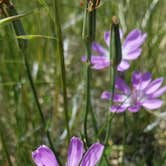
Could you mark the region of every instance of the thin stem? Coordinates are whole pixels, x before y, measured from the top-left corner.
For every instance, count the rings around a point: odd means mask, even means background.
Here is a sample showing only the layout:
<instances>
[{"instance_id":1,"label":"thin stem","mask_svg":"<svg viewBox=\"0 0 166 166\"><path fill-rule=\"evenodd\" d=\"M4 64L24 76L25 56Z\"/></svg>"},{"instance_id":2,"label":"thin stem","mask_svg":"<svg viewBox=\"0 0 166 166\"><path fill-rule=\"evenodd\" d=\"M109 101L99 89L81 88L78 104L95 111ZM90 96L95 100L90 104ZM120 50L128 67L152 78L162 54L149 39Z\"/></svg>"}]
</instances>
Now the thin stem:
<instances>
[{"instance_id":1,"label":"thin stem","mask_svg":"<svg viewBox=\"0 0 166 166\"><path fill-rule=\"evenodd\" d=\"M69 120L68 109L67 94L66 77L65 61L64 56L63 43L61 27L59 13L59 5L58 0L55 0L54 3L54 7L55 11L54 16L55 14L55 25L54 23L56 33L57 41L57 55L59 58L60 62L61 74L62 88L63 94L64 110L66 126L67 133L68 143L70 142L70 135Z\"/></svg>"},{"instance_id":2,"label":"thin stem","mask_svg":"<svg viewBox=\"0 0 166 166\"><path fill-rule=\"evenodd\" d=\"M91 65L87 64L86 69L86 103L85 108L84 123L84 135L86 140L86 144L89 146L90 144L88 139L87 126L88 113L89 113L91 107L90 104L91 106L90 95L90 85L91 71L90 66ZM88 43L86 47L87 49L87 55L90 55L90 50L89 45Z\"/></svg>"},{"instance_id":3,"label":"thin stem","mask_svg":"<svg viewBox=\"0 0 166 166\"><path fill-rule=\"evenodd\" d=\"M111 107L113 103L113 102L115 87L115 83L116 77L118 73L117 71L117 67L120 62L122 57L121 44L119 29L119 22L116 16L113 16L112 19L111 34L110 45L110 49L109 51L110 55L110 59L112 62L112 68L110 68L111 84L111 92L112 96L110 102ZM105 140L105 144L107 144L109 138L111 125L112 118L112 114L108 113L110 114L108 118L108 122L106 135Z\"/></svg>"},{"instance_id":4,"label":"thin stem","mask_svg":"<svg viewBox=\"0 0 166 166\"><path fill-rule=\"evenodd\" d=\"M125 149L126 145L125 147L126 143L127 129L127 122L126 124L127 120L127 115L125 111L123 115L123 121L124 129L123 133L124 131L123 136L123 161L124 163L125 155Z\"/></svg>"},{"instance_id":5,"label":"thin stem","mask_svg":"<svg viewBox=\"0 0 166 166\"><path fill-rule=\"evenodd\" d=\"M110 37L111 35L110 42L110 48L109 46L110 50L109 48L110 56L110 60L112 60L112 64L114 64L115 54L115 49L113 45L114 41L114 34L115 36L113 29L113 24L111 27L111 32L109 33L111 33ZM112 106L113 102L113 98L112 98L114 94L115 77L116 70L114 66L110 68L110 74L111 84L111 88L112 96L110 102L110 107ZM112 118L112 113L109 112L108 115L107 123L106 134L104 142L105 146L108 142L108 138L109 140L111 126Z\"/></svg>"},{"instance_id":6,"label":"thin stem","mask_svg":"<svg viewBox=\"0 0 166 166\"><path fill-rule=\"evenodd\" d=\"M86 93L86 104L85 108L84 121L84 135L86 142L86 144L89 144L87 130L87 125L88 111L87 112L88 108L88 104L89 106L88 102L89 100L87 98L87 90ZM86 27L87 23L87 7L85 7L84 12L83 26L82 35L83 40L84 39L86 45L86 41L87 29ZM87 72L89 67L89 64L87 64L85 69L86 71L86 77L85 75L86 83L86 90L89 89L88 86L87 82L88 76L87 74L89 73Z\"/></svg>"},{"instance_id":7,"label":"thin stem","mask_svg":"<svg viewBox=\"0 0 166 166\"><path fill-rule=\"evenodd\" d=\"M86 52L87 58L87 62L90 62L91 60L91 47L92 43L95 39L96 25L96 11L95 9L90 12L88 12L87 8L89 3L87 0L87 5L85 9L85 13L83 23L83 38L85 42ZM86 68L86 74L85 78L86 82L86 102L85 107L84 124L84 134L87 146L91 145L90 144L88 139L87 126L88 114L90 113L91 115L93 126L96 137L97 137L97 124L96 120L91 104L91 68L89 63L87 63ZM94 2L95 4L95 1Z\"/></svg>"},{"instance_id":8,"label":"thin stem","mask_svg":"<svg viewBox=\"0 0 166 166\"><path fill-rule=\"evenodd\" d=\"M115 89L115 85L116 77L118 73L117 71L117 67L121 60L122 54L121 49L121 45L119 29L119 23L118 19L114 16L113 15L112 22L111 31L110 37L111 35L110 41L110 45L109 49L110 59L112 63L112 68L110 68L110 72L111 86L111 92L112 96L110 102L110 108L113 104L113 101ZM105 138L104 143L106 146L108 143L108 141L110 136L112 120L114 116L115 115L109 112L108 114L107 125Z\"/></svg>"},{"instance_id":9,"label":"thin stem","mask_svg":"<svg viewBox=\"0 0 166 166\"><path fill-rule=\"evenodd\" d=\"M93 9L93 11L89 13L89 18L88 23L89 21L88 30L88 38L90 39L89 48L86 49L89 49L89 52L87 51L89 53L88 55L89 61L91 58L91 47L92 43L95 39L96 31L96 9ZM98 130L97 123L94 112L93 111L91 103L91 99L88 100L90 100L90 112L92 121L95 134L96 138L97 136ZM90 77L89 78L89 83L90 85L91 83L91 68L89 68ZM96 0L93 0L93 3L96 4ZM90 98L91 94L91 91L89 94L89 98ZM89 92L91 88L89 84L89 90Z\"/></svg>"},{"instance_id":10,"label":"thin stem","mask_svg":"<svg viewBox=\"0 0 166 166\"><path fill-rule=\"evenodd\" d=\"M3 148L3 149L6 155L9 166L13 166L12 162L10 158L10 153L9 155L8 149L6 145L5 141L2 130L1 129L0 127L0 133L1 141ZM2 125L1 124L1 126L2 126Z\"/></svg>"}]
</instances>

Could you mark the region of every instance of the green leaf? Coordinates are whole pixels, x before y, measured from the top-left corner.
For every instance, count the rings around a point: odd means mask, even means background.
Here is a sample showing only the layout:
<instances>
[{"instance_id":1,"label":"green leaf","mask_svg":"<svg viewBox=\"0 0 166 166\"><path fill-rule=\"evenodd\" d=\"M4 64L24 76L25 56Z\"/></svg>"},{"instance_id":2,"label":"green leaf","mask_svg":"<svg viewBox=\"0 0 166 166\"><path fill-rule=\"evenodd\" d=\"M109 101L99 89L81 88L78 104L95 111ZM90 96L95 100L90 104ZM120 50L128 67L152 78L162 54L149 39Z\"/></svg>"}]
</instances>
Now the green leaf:
<instances>
[{"instance_id":1,"label":"green leaf","mask_svg":"<svg viewBox=\"0 0 166 166\"><path fill-rule=\"evenodd\" d=\"M42 35L21 35L16 37L19 39L29 39L27 40L35 39L39 39L37 38L41 39L40 38L48 39L57 40L55 37Z\"/></svg>"},{"instance_id":2,"label":"green leaf","mask_svg":"<svg viewBox=\"0 0 166 166\"><path fill-rule=\"evenodd\" d=\"M0 26L8 23L12 23L11 22L23 17L28 15L32 13L33 12L28 12L26 13L17 15L8 17L6 18L1 19L0 22Z\"/></svg>"}]
</instances>

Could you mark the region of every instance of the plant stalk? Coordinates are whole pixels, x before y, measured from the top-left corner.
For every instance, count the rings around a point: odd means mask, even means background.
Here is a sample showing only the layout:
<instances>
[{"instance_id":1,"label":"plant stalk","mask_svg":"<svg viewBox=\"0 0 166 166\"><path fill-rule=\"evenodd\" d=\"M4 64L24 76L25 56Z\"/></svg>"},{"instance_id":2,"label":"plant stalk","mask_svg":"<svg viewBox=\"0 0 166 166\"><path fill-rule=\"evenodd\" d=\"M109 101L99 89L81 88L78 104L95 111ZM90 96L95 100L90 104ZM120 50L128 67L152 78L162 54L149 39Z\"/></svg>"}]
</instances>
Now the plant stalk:
<instances>
[{"instance_id":1,"label":"plant stalk","mask_svg":"<svg viewBox=\"0 0 166 166\"><path fill-rule=\"evenodd\" d=\"M6 155L9 166L13 166L10 156L9 152L8 151L7 145L6 144L5 139L3 135L3 131L2 131L1 127L0 128L0 136L3 149ZM1 125L0 126L1 126L4 126L0 123Z\"/></svg>"},{"instance_id":2,"label":"plant stalk","mask_svg":"<svg viewBox=\"0 0 166 166\"><path fill-rule=\"evenodd\" d=\"M66 77L65 61L64 56L63 44L62 33L60 21L59 3L59 2L60 1L56 0L54 2L54 8L55 24L54 22L55 29L57 40L56 46L57 50L57 52L56 52L58 57L59 57L61 73L62 88L63 94L64 109L65 119L67 134L68 144L70 141L70 136L69 119L68 107L67 94Z\"/></svg>"},{"instance_id":3,"label":"plant stalk","mask_svg":"<svg viewBox=\"0 0 166 166\"><path fill-rule=\"evenodd\" d=\"M110 88L112 96L110 102L110 108L113 104L113 101L115 89L115 84L116 78L118 74L117 69L119 63L120 63L122 56L121 46L121 42L119 30L119 22L117 18L118 17L113 16L112 18L112 22L110 38L110 45L109 49L110 59L112 63L112 68L111 66L110 71L111 86ZM109 112L108 114L107 125L105 138L104 143L106 146L108 143L108 141L110 137L111 128L112 120L114 116L115 115Z\"/></svg>"},{"instance_id":4,"label":"plant stalk","mask_svg":"<svg viewBox=\"0 0 166 166\"><path fill-rule=\"evenodd\" d=\"M86 73L85 79L86 83L86 93L85 91L86 97L84 120L84 134L87 146L91 145L90 144L88 137L87 128L88 114L90 113L91 115L93 126L96 138L97 138L97 134L98 130L96 119L92 108L91 101L91 68L90 64L91 58L91 47L92 43L95 39L96 27L96 11L95 7L92 11L88 11L88 9L89 1L87 0L87 5L85 8L85 13L83 23L83 31L82 36L85 43L87 59L87 63L85 71ZM94 0L93 2L95 5L96 1Z\"/></svg>"}]
</instances>

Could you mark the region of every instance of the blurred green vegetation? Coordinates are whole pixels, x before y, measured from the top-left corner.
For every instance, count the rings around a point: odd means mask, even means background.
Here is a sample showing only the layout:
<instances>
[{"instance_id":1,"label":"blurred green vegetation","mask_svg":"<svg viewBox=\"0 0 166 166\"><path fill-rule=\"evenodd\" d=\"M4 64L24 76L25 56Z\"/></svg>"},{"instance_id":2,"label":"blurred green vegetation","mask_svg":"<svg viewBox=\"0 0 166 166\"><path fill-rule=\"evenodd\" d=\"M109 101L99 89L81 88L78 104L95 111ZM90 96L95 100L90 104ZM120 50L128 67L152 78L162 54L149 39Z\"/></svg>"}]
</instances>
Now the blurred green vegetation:
<instances>
[{"instance_id":1,"label":"blurred green vegetation","mask_svg":"<svg viewBox=\"0 0 166 166\"><path fill-rule=\"evenodd\" d=\"M11 24L0 25L0 128L12 161L14 166L28 166L33 165L31 157L31 153L39 144L48 144L47 138L43 135L43 131L40 119L29 83L21 54L18 47L13 29ZM154 77L166 76L166 60L165 56L166 42L166 0L101 0L101 4L97 9L96 41L104 44L103 37L104 31L110 30L111 19L113 15L117 15L120 19L121 27L125 34L135 28L140 28L149 35L144 46L142 55L136 61L132 63L130 70L126 72L126 79L130 82L130 77L133 70L148 71L152 72ZM115 116L113 122L110 143L110 165L116 165L157 166L166 165L166 103L162 108L151 113L142 110L136 114L126 113L124 125L124 116L119 114ZM66 144L65 123L63 111L62 95L59 77L59 71L55 49L56 40L43 38L34 38L28 41L28 58L39 99L44 114L46 118L53 142L62 159L65 159L67 149ZM84 44L82 38L82 27L84 6L80 6L80 2L86 3L85 1L71 0L61 0L60 17L61 15L62 32L64 40L64 48L66 69L69 112L71 120L71 133L78 136L82 133L84 109L84 65L81 61L81 56L85 54ZM26 16L21 19L27 35L40 35L49 36L56 38L52 20L53 14L53 0L47 0L48 6L44 6L41 0L35 0L31 1L27 0L12 0L19 14L31 11L32 13ZM104 102L100 100L100 95L102 91L109 88L109 83L108 70L102 71L93 71L92 82L92 100L93 108L100 128L104 124L108 109L108 103ZM0 141L0 165L7 166L8 164L4 148ZM94 142L93 138L94 134L90 118L89 120L89 134ZM125 140L125 146L123 146L124 136L124 130L126 135ZM0 17L3 18L2 12ZM164 101L166 97L162 97Z\"/></svg>"}]
</instances>

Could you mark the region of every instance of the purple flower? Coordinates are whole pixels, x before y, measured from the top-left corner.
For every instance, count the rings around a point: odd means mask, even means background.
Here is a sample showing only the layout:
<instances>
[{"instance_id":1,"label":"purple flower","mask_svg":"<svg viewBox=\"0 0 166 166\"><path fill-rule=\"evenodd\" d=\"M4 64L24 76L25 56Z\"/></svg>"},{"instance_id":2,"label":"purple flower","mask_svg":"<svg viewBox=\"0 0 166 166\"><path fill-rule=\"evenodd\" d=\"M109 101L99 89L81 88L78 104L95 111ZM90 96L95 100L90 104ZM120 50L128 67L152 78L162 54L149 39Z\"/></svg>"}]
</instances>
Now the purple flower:
<instances>
[{"instance_id":1,"label":"purple flower","mask_svg":"<svg viewBox=\"0 0 166 166\"><path fill-rule=\"evenodd\" d=\"M130 62L136 59L140 56L141 52L142 51L141 46L144 42L146 38L146 33L142 33L139 29L134 29L129 33L122 44L122 59L119 65L118 66L117 70L122 72L123 71L127 70L130 66ZM104 69L110 66L111 62L110 62L109 58L110 32L105 32L104 35L104 39L106 44L108 48L105 48L101 45L97 43L93 43L92 45L92 49L98 54L96 55L92 55L91 58L91 64L93 69L98 70ZM83 63L84 62L87 60L86 56L83 56L82 59ZM121 30L120 33L121 38L123 37Z\"/></svg>"},{"instance_id":2,"label":"purple flower","mask_svg":"<svg viewBox=\"0 0 166 166\"><path fill-rule=\"evenodd\" d=\"M158 99L162 94L166 92L166 86L161 87L161 86L163 82L163 78L158 78L152 81L151 74L147 72L143 73L139 72L134 72L132 76L132 86L130 89L127 85L121 78L117 78L116 80L115 87L115 93L113 99L114 103L112 107L110 109L111 112L117 112L117 113L126 111L127 110L131 112L136 112L140 110L142 106L143 108L151 110L160 108L162 104L162 100ZM104 91L101 96L102 99L110 100L112 96L110 92L106 91Z\"/></svg>"},{"instance_id":3,"label":"purple flower","mask_svg":"<svg viewBox=\"0 0 166 166\"><path fill-rule=\"evenodd\" d=\"M68 151L68 157L66 166L95 166L100 159L102 155L104 147L102 144L96 143L91 146L84 155L84 150L83 143L80 139L76 137L72 137L72 139L71 139ZM43 145L41 145L33 152L32 153L32 157L37 166L59 166L59 165L56 158L54 154L47 146Z\"/></svg>"}]
</instances>

